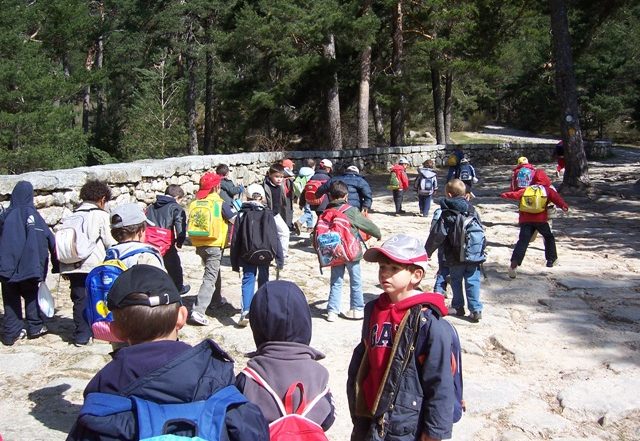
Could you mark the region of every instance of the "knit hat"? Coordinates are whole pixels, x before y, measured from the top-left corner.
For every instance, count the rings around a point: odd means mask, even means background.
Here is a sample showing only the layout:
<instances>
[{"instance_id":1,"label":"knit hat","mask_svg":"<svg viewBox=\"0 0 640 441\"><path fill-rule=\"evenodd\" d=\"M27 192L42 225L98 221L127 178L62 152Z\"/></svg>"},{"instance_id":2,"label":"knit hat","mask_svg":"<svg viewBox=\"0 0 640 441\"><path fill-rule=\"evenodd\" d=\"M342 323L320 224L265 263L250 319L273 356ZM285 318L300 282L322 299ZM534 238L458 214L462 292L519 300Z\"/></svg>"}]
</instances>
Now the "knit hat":
<instances>
[{"instance_id":1,"label":"knit hat","mask_svg":"<svg viewBox=\"0 0 640 441\"><path fill-rule=\"evenodd\" d=\"M426 271L428 259L424 245L416 238L403 234L399 234L393 236L387 240L379 247L374 247L370 248L365 252L363 257L365 261L372 262L378 262L381 255L385 256L391 260L399 263L416 265L422 268Z\"/></svg>"},{"instance_id":2,"label":"knit hat","mask_svg":"<svg viewBox=\"0 0 640 441\"><path fill-rule=\"evenodd\" d=\"M196 194L196 199L203 199L210 193L212 189L220 184L222 180L222 176L214 173L208 172L203 175L200 179L198 192Z\"/></svg>"}]
</instances>

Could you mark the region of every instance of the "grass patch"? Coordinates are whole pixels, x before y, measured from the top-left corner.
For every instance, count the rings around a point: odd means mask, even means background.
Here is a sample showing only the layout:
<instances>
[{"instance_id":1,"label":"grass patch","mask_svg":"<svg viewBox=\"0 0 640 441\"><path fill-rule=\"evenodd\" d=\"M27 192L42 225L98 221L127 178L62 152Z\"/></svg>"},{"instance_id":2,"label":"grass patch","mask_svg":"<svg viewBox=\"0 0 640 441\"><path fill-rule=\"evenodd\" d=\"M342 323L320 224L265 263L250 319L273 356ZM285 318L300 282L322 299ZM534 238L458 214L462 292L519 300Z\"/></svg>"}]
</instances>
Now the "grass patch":
<instances>
[{"instance_id":1,"label":"grass patch","mask_svg":"<svg viewBox=\"0 0 640 441\"><path fill-rule=\"evenodd\" d=\"M470 135L464 132L451 132L451 139L453 144L495 144L507 142L504 140L506 139L493 137L489 135L478 134Z\"/></svg>"}]
</instances>

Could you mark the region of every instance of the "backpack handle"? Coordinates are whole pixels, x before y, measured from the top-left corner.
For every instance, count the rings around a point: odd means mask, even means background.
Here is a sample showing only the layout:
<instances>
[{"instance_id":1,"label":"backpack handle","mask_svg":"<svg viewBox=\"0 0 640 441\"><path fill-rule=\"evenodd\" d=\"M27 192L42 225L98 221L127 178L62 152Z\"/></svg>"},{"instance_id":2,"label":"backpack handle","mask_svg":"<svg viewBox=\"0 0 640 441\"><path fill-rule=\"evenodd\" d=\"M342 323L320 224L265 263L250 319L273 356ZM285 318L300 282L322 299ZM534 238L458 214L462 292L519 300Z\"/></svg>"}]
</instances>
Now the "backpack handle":
<instances>
[{"instance_id":1,"label":"backpack handle","mask_svg":"<svg viewBox=\"0 0 640 441\"><path fill-rule=\"evenodd\" d=\"M285 395L284 407L287 414L296 414L303 415L306 407L306 403L303 384L300 382L293 382L289 387ZM300 389L300 403L294 411L293 404L293 396L296 390L296 389Z\"/></svg>"}]
</instances>

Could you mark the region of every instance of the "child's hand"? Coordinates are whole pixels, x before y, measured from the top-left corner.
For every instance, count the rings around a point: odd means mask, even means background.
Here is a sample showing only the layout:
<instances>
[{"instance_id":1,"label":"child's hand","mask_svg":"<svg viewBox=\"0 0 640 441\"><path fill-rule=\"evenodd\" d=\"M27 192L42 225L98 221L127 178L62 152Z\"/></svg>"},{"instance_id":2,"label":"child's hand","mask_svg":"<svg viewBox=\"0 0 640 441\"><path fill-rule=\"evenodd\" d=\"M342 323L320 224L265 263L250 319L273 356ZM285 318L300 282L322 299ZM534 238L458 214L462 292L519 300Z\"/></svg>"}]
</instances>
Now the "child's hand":
<instances>
[{"instance_id":1,"label":"child's hand","mask_svg":"<svg viewBox=\"0 0 640 441\"><path fill-rule=\"evenodd\" d=\"M565 207L562 209L564 212L568 212L569 211L569 207Z\"/></svg>"}]
</instances>

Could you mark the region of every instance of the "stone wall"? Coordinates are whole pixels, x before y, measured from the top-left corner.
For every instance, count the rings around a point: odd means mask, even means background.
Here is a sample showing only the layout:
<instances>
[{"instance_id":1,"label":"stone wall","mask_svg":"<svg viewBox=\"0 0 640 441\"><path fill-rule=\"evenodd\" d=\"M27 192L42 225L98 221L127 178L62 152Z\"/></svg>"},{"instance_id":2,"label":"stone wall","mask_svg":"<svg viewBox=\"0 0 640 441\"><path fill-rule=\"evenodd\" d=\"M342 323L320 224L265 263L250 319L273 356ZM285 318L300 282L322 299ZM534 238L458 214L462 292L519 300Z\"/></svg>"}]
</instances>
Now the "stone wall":
<instances>
[{"instance_id":1,"label":"stone wall","mask_svg":"<svg viewBox=\"0 0 640 441\"><path fill-rule=\"evenodd\" d=\"M97 179L107 181L112 188L115 205L127 202L137 202L148 204L154 201L157 194L162 194L169 183L181 185L188 197L192 197L197 189L200 176L205 172L213 169L220 163L228 164L235 177L243 176L245 185L261 180L270 165L286 156L293 159L298 169L306 158L328 158L334 162L334 169L339 172L353 163L363 172L387 169L401 157L406 157L415 168L427 159L433 159L438 167L442 167L452 150L452 146L436 145L418 145L413 146L327 151L258 152L223 155L189 156L159 160L143 160L130 163L108 165L0 176L0 202L7 206L13 188L19 180L29 180L35 189L35 205L50 226L57 224L66 212L79 204L79 190L86 181ZM519 156L527 156L531 163L550 161L555 144L530 144L504 143L500 144L474 144L463 146L466 155L474 165L499 164L514 164ZM595 144L588 147L588 156L592 159L608 157L611 144Z\"/></svg>"}]
</instances>

